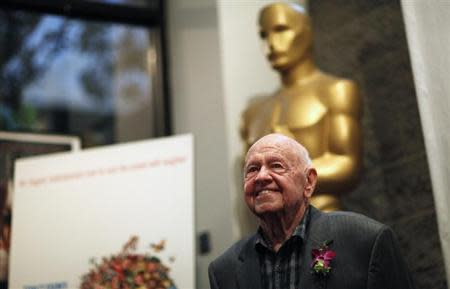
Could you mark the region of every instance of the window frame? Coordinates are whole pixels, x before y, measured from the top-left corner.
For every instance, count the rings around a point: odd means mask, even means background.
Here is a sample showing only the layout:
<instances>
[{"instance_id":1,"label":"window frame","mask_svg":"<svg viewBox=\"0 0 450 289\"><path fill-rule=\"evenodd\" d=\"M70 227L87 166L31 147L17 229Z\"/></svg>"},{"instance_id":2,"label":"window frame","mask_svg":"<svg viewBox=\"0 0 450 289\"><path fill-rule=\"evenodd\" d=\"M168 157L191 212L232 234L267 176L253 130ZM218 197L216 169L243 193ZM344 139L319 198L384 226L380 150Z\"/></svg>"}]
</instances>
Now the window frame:
<instances>
[{"instance_id":1,"label":"window frame","mask_svg":"<svg viewBox=\"0 0 450 289\"><path fill-rule=\"evenodd\" d=\"M161 72L160 77L161 93L155 95L155 104L161 105L152 112L154 116L156 125L155 130L155 137L172 135L172 128L170 108L171 103L168 76L168 64L166 52L167 51L167 39L165 23L165 0L148 0L148 5L144 6L136 6L125 4L119 4L103 3L84 0L3 0L0 3L0 9L9 10L16 10L35 13L49 14L59 16L64 16L70 18L132 25L155 29L157 32L159 42L157 46L157 52L160 56L157 66ZM162 108L162 113L158 110Z\"/></svg>"}]
</instances>

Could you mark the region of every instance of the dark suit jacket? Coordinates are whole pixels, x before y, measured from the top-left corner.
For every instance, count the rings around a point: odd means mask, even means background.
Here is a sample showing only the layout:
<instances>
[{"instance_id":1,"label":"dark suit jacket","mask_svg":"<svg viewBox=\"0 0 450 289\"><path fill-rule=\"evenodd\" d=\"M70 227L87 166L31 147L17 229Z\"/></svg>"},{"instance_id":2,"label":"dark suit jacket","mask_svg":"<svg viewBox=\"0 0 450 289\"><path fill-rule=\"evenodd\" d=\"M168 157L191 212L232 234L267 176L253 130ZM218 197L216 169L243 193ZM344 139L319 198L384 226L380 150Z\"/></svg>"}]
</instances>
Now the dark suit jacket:
<instances>
[{"instance_id":1,"label":"dark suit jacket","mask_svg":"<svg viewBox=\"0 0 450 289\"><path fill-rule=\"evenodd\" d=\"M405 263L400 254L397 241L391 229L380 223L359 214L344 212L323 213L311 206L310 219L306 233L306 243L302 245L300 285L299 289L308 289L319 288L317 278L311 274L311 264L312 260L311 251L327 240L333 240L330 249L336 252L336 256L331 263L332 270L326 281L326 288L345 289L404 289L415 288ZM259 259L254 246L255 240L255 234L248 238L240 241L235 244L209 265L209 276L211 289L256 289L261 288L261 279Z\"/></svg>"}]
</instances>

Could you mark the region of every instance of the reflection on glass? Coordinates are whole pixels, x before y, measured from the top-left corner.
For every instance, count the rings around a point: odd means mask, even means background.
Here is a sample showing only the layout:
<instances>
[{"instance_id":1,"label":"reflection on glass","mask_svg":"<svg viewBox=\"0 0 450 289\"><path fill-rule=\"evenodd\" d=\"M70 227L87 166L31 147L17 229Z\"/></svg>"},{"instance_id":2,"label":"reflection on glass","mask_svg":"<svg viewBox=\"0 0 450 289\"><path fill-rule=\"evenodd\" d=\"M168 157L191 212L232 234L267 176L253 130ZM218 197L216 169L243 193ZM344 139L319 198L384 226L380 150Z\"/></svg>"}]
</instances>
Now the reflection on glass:
<instances>
[{"instance_id":1,"label":"reflection on glass","mask_svg":"<svg viewBox=\"0 0 450 289\"><path fill-rule=\"evenodd\" d=\"M111 143L151 137L155 134L155 126L152 115L155 110L154 99L160 92L155 79L158 79L156 61L149 59L158 57L154 39L157 32L144 28L107 23L98 23L53 16L0 11L0 130L46 132L80 135L85 146Z\"/></svg>"}]
</instances>

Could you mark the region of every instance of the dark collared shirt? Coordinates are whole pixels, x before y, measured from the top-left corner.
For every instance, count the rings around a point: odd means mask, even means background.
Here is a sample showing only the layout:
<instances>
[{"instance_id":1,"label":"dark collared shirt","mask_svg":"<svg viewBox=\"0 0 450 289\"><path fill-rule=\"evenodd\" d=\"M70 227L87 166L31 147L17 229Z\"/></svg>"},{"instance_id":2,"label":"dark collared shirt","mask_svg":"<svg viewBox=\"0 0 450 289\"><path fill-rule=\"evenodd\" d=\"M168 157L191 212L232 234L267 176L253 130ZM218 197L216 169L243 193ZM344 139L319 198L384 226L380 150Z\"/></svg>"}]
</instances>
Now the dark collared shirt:
<instances>
[{"instance_id":1,"label":"dark collared shirt","mask_svg":"<svg viewBox=\"0 0 450 289\"><path fill-rule=\"evenodd\" d=\"M262 281L262 285L264 289L292 289L299 288L300 267L301 261L300 251L305 239L306 226L307 226L309 218L309 206L300 223L295 229L292 235L281 247L278 252L274 252L268 241L265 237L261 228L258 229L257 237L255 243L255 247L259 256Z\"/></svg>"}]
</instances>

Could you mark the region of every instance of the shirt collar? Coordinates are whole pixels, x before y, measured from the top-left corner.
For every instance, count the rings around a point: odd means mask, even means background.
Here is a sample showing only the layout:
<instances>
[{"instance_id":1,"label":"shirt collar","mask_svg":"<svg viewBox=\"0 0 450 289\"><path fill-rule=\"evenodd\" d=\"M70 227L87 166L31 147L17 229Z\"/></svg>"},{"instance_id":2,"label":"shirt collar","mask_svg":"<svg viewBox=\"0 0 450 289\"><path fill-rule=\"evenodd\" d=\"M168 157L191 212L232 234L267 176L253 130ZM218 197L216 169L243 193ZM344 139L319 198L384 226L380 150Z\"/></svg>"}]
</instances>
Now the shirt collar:
<instances>
[{"instance_id":1,"label":"shirt collar","mask_svg":"<svg viewBox=\"0 0 450 289\"><path fill-rule=\"evenodd\" d=\"M308 206L305 211L305 213L300 222L296 227L291 235L286 242L291 239L294 239L299 238L303 241L305 241L306 231L307 226L309 222L310 212L310 206ZM262 246L268 249L271 249L270 241L266 238L262 229L259 225L256 235L255 243L255 247Z\"/></svg>"}]
</instances>

